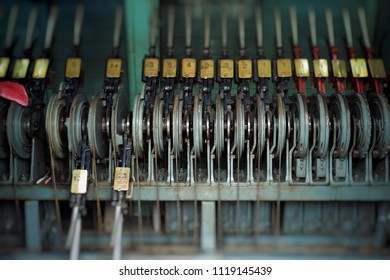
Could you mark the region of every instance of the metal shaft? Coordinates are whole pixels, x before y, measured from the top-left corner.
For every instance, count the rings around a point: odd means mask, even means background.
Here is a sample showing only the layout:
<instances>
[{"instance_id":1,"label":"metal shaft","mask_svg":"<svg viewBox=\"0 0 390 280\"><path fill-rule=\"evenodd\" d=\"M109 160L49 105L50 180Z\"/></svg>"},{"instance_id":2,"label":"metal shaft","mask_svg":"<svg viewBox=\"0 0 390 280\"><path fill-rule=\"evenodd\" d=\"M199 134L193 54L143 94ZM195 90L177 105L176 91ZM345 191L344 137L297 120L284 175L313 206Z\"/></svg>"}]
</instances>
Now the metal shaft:
<instances>
[{"instance_id":1,"label":"metal shaft","mask_svg":"<svg viewBox=\"0 0 390 280\"><path fill-rule=\"evenodd\" d=\"M7 27L5 43L5 48L7 48L11 47L13 39L13 34L15 27L19 9L17 5L13 5L10 11L10 13Z\"/></svg>"},{"instance_id":2,"label":"metal shaft","mask_svg":"<svg viewBox=\"0 0 390 280\"><path fill-rule=\"evenodd\" d=\"M325 11L326 22L327 26L328 34L328 38L330 47L334 47L335 45L334 33L333 22L333 17L331 9L327 8Z\"/></svg>"},{"instance_id":3,"label":"metal shaft","mask_svg":"<svg viewBox=\"0 0 390 280\"><path fill-rule=\"evenodd\" d=\"M350 16L348 9L344 8L342 11L344 24L346 35L346 39L348 48L352 48L353 46L352 32Z\"/></svg>"},{"instance_id":4,"label":"metal shaft","mask_svg":"<svg viewBox=\"0 0 390 280\"><path fill-rule=\"evenodd\" d=\"M274 11L275 28L276 32L276 47L278 48L282 48L282 35L281 18L280 10L279 8L275 8Z\"/></svg>"},{"instance_id":5,"label":"metal shaft","mask_svg":"<svg viewBox=\"0 0 390 280\"><path fill-rule=\"evenodd\" d=\"M58 16L58 8L57 6L53 6L50 10L47 24L45 41L44 46L45 49L50 49L51 46L54 33L54 31Z\"/></svg>"},{"instance_id":6,"label":"metal shaft","mask_svg":"<svg viewBox=\"0 0 390 280\"><path fill-rule=\"evenodd\" d=\"M38 15L38 7L36 6L34 6L30 12L28 22L26 34L26 39L24 48L26 49L30 49L32 45L32 39L35 26Z\"/></svg>"},{"instance_id":7,"label":"metal shaft","mask_svg":"<svg viewBox=\"0 0 390 280\"><path fill-rule=\"evenodd\" d=\"M115 22L113 40L113 46L114 48L118 48L120 44L120 40L122 24L123 20L123 8L124 7L120 6L116 8Z\"/></svg>"},{"instance_id":8,"label":"metal shaft","mask_svg":"<svg viewBox=\"0 0 390 280\"><path fill-rule=\"evenodd\" d=\"M293 46L298 46L298 29L297 14L295 6L291 6L290 9L290 17L292 34L292 38Z\"/></svg>"},{"instance_id":9,"label":"metal shaft","mask_svg":"<svg viewBox=\"0 0 390 280\"><path fill-rule=\"evenodd\" d=\"M309 23L310 28L311 42L312 46L317 46L317 42L316 27L316 18L314 9L310 8L308 11Z\"/></svg>"},{"instance_id":10,"label":"metal shaft","mask_svg":"<svg viewBox=\"0 0 390 280\"><path fill-rule=\"evenodd\" d=\"M80 46L81 32L84 16L84 5L80 4L79 4L76 9L75 21L74 26L74 30L73 45L75 46Z\"/></svg>"},{"instance_id":11,"label":"metal shaft","mask_svg":"<svg viewBox=\"0 0 390 280\"><path fill-rule=\"evenodd\" d=\"M364 45L366 48L370 48L371 46L369 38L368 28L365 11L362 7L359 7L358 11L358 15L361 28L362 32Z\"/></svg>"},{"instance_id":12,"label":"metal shaft","mask_svg":"<svg viewBox=\"0 0 390 280\"><path fill-rule=\"evenodd\" d=\"M256 22L257 46L259 48L263 47L263 25L262 10L261 6L257 6L256 9L255 16Z\"/></svg>"}]
</instances>

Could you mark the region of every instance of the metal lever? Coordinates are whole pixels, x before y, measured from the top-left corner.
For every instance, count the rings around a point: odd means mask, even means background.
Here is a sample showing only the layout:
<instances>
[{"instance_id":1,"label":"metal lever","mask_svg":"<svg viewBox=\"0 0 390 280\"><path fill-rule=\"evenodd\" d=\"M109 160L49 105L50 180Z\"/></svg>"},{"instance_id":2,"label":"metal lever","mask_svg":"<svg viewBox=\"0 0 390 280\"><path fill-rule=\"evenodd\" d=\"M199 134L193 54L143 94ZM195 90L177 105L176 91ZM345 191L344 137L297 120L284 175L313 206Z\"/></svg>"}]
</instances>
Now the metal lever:
<instances>
[{"instance_id":1,"label":"metal lever","mask_svg":"<svg viewBox=\"0 0 390 280\"><path fill-rule=\"evenodd\" d=\"M154 9L153 14L151 18L151 23L150 40L150 46L151 48L155 48L156 44L157 25L158 21L158 9Z\"/></svg>"},{"instance_id":2,"label":"metal lever","mask_svg":"<svg viewBox=\"0 0 390 280\"><path fill-rule=\"evenodd\" d=\"M206 7L204 21L204 35L205 33L204 42L204 49L209 49L210 43L210 29L211 31L210 24L211 15L210 11L210 7Z\"/></svg>"},{"instance_id":3,"label":"metal lever","mask_svg":"<svg viewBox=\"0 0 390 280\"><path fill-rule=\"evenodd\" d=\"M113 260L117 260L121 259L122 240L123 224L123 218L122 205L118 202L115 208L115 214L113 231L111 236L110 245L113 249Z\"/></svg>"},{"instance_id":4,"label":"metal lever","mask_svg":"<svg viewBox=\"0 0 390 280\"><path fill-rule=\"evenodd\" d=\"M239 35L239 44L240 50L245 50L245 17L244 12L241 8L239 11L238 17Z\"/></svg>"},{"instance_id":5,"label":"metal lever","mask_svg":"<svg viewBox=\"0 0 390 280\"><path fill-rule=\"evenodd\" d=\"M19 9L17 5L13 5L10 11L10 14L7 27L5 43L5 48L7 49L11 47L13 38L13 34L15 27Z\"/></svg>"},{"instance_id":6,"label":"metal lever","mask_svg":"<svg viewBox=\"0 0 390 280\"><path fill-rule=\"evenodd\" d=\"M32 44L32 40L33 34L39 11L37 6L34 6L30 12L28 22L26 34L26 39L24 48L25 50L29 50L31 48Z\"/></svg>"},{"instance_id":7,"label":"metal lever","mask_svg":"<svg viewBox=\"0 0 390 280\"><path fill-rule=\"evenodd\" d=\"M70 259L73 260L77 260L79 257L80 248L81 226L81 217L80 206L78 205L73 206L71 222L68 236L66 242L65 247L66 249L70 249Z\"/></svg>"},{"instance_id":8,"label":"metal lever","mask_svg":"<svg viewBox=\"0 0 390 280\"><path fill-rule=\"evenodd\" d=\"M350 48L354 47L353 46L352 31L351 25L350 16L348 9L344 8L343 9L342 11L344 24L346 35L347 47Z\"/></svg>"},{"instance_id":9,"label":"metal lever","mask_svg":"<svg viewBox=\"0 0 390 280\"><path fill-rule=\"evenodd\" d=\"M175 17L175 8L172 6L171 5L168 9L168 24L167 43L167 47L168 49L172 49L173 47L174 27Z\"/></svg>"},{"instance_id":10,"label":"metal lever","mask_svg":"<svg viewBox=\"0 0 390 280\"><path fill-rule=\"evenodd\" d=\"M316 19L315 12L313 8L310 8L308 11L309 22L311 38L311 43L313 47L317 46L317 42L316 27Z\"/></svg>"},{"instance_id":11,"label":"metal lever","mask_svg":"<svg viewBox=\"0 0 390 280\"><path fill-rule=\"evenodd\" d=\"M113 47L114 49L119 47L120 43L121 30L123 19L123 8L122 6L118 6L116 10L115 21L114 31L113 40Z\"/></svg>"},{"instance_id":12,"label":"metal lever","mask_svg":"<svg viewBox=\"0 0 390 280\"><path fill-rule=\"evenodd\" d=\"M255 15L256 23L256 28L257 42L257 46L258 48L262 48L263 46L263 23L262 14L262 10L261 6L257 6L256 9Z\"/></svg>"},{"instance_id":13,"label":"metal lever","mask_svg":"<svg viewBox=\"0 0 390 280\"><path fill-rule=\"evenodd\" d=\"M275 26L276 34L276 47L278 48L282 48L282 34L281 21L281 17L280 10L279 8L275 8L274 11Z\"/></svg>"},{"instance_id":14,"label":"metal lever","mask_svg":"<svg viewBox=\"0 0 390 280\"><path fill-rule=\"evenodd\" d=\"M295 6L291 6L290 9L290 19L291 25L292 37L293 47L298 46L298 28L297 15Z\"/></svg>"},{"instance_id":15,"label":"metal lever","mask_svg":"<svg viewBox=\"0 0 390 280\"><path fill-rule=\"evenodd\" d=\"M226 8L223 8L221 12L221 40L222 49L225 50L227 49L227 17Z\"/></svg>"},{"instance_id":16,"label":"metal lever","mask_svg":"<svg viewBox=\"0 0 390 280\"><path fill-rule=\"evenodd\" d=\"M74 26L74 33L73 44L74 46L78 46L80 45L81 31L83 22L84 14L84 5L80 4L79 4L76 9L75 21Z\"/></svg>"},{"instance_id":17,"label":"metal lever","mask_svg":"<svg viewBox=\"0 0 390 280\"><path fill-rule=\"evenodd\" d=\"M366 49L371 48L371 46L369 38L367 22L366 17L365 10L361 7L359 7L358 10L358 15L361 28L363 37L363 41Z\"/></svg>"},{"instance_id":18,"label":"metal lever","mask_svg":"<svg viewBox=\"0 0 390 280\"><path fill-rule=\"evenodd\" d=\"M51 46L54 33L54 31L58 16L58 7L56 6L52 6L52 7L50 10L48 19L47 24L45 41L44 45L44 49L50 49Z\"/></svg>"},{"instance_id":19,"label":"metal lever","mask_svg":"<svg viewBox=\"0 0 390 280\"><path fill-rule=\"evenodd\" d=\"M333 17L332 12L328 7L325 11L326 22L327 26L328 34L328 38L330 47L335 47L334 31L333 24Z\"/></svg>"},{"instance_id":20,"label":"metal lever","mask_svg":"<svg viewBox=\"0 0 390 280\"><path fill-rule=\"evenodd\" d=\"M185 28L186 44L186 48L190 48L191 46L192 25L192 11L190 6L188 4L185 8Z\"/></svg>"}]
</instances>

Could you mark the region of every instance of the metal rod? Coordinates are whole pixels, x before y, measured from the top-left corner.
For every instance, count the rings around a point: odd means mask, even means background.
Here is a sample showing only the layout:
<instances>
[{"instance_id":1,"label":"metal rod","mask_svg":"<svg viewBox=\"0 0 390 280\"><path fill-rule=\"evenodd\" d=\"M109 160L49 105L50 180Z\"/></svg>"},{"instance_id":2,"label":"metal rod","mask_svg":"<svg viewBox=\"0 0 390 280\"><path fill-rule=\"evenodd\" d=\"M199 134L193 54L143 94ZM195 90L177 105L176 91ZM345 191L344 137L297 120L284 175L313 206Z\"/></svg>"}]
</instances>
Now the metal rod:
<instances>
[{"instance_id":1,"label":"metal rod","mask_svg":"<svg viewBox=\"0 0 390 280\"><path fill-rule=\"evenodd\" d=\"M255 15L256 23L256 27L257 43L257 47L263 47L263 24L262 11L262 7L257 5Z\"/></svg>"},{"instance_id":2,"label":"metal rod","mask_svg":"<svg viewBox=\"0 0 390 280\"><path fill-rule=\"evenodd\" d=\"M79 4L76 9L75 21L74 26L74 32L73 45L75 46L80 46L81 32L84 16L84 5L80 4Z\"/></svg>"},{"instance_id":3,"label":"metal rod","mask_svg":"<svg viewBox=\"0 0 390 280\"><path fill-rule=\"evenodd\" d=\"M186 47L190 47L191 45L192 26L192 10L190 6L188 4L185 8L185 29L186 43Z\"/></svg>"},{"instance_id":4,"label":"metal rod","mask_svg":"<svg viewBox=\"0 0 390 280\"><path fill-rule=\"evenodd\" d=\"M222 8L221 15L221 42L222 48L227 48L227 17L226 8Z\"/></svg>"},{"instance_id":5,"label":"metal rod","mask_svg":"<svg viewBox=\"0 0 390 280\"><path fill-rule=\"evenodd\" d=\"M316 21L315 10L312 8L311 7L308 11L309 22L311 38L311 42L312 46L317 46L317 42L316 27Z\"/></svg>"},{"instance_id":6,"label":"metal rod","mask_svg":"<svg viewBox=\"0 0 390 280\"><path fill-rule=\"evenodd\" d=\"M281 19L280 10L279 8L275 8L274 11L275 26L276 34L276 47L278 48L282 48L282 36Z\"/></svg>"},{"instance_id":7,"label":"metal rod","mask_svg":"<svg viewBox=\"0 0 390 280\"><path fill-rule=\"evenodd\" d=\"M30 12L28 22L26 34L26 39L24 49L30 49L32 45L32 39L35 26L39 11L37 6L34 6Z\"/></svg>"},{"instance_id":8,"label":"metal rod","mask_svg":"<svg viewBox=\"0 0 390 280\"><path fill-rule=\"evenodd\" d=\"M13 39L13 34L15 27L18 14L19 8L17 5L13 5L11 8L8 22L6 34L5 44L5 48L7 48L11 47Z\"/></svg>"},{"instance_id":9,"label":"metal rod","mask_svg":"<svg viewBox=\"0 0 390 280\"><path fill-rule=\"evenodd\" d=\"M344 8L343 9L342 11L344 24L346 35L346 39L348 48L349 48L353 47L352 30L351 26L350 15L348 9Z\"/></svg>"},{"instance_id":10,"label":"metal rod","mask_svg":"<svg viewBox=\"0 0 390 280\"><path fill-rule=\"evenodd\" d=\"M211 28L210 30L211 15L210 11L211 7L206 7L205 13L204 24L205 25L204 28L205 28L204 31L205 36L204 39L204 48L207 49L210 47L210 34Z\"/></svg>"},{"instance_id":11,"label":"metal rod","mask_svg":"<svg viewBox=\"0 0 390 280\"><path fill-rule=\"evenodd\" d=\"M58 16L58 7L56 6L52 6L49 13L47 24L45 41L44 45L44 49L50 49L51 46L54 33L54 31Z\"/></svg>"},{"instance_id":12,"label":"metal rod","mask_svg":"<svg viewBox=\"0 0 390 280\"><path fill-rule=\"evenodd\" d=\"M79 213L76 221L75 228L75 232L71 248L70 253L70 260L77 260L79 257L80 247L81 229L81 214Z\"/></svg>"},{"instance_id":13,"label":"metal rod","mask_svg":"<svg viewBox=\"0 0 390 280\"><path fill-rule=\"evenodd\" d=\"M334 33L333 22L333 18L331 9L327 8L325 11L326 22L327 26L328 34L329 43L330 47L334 47L335 45Z\"/></svg>"},{"instance_id":14,"label":"metal rod","mask_svg":"<svg viewBox=\"0 0 390 280\"><path fill-rule=\"evenodd\" d=\"M239 35L239 43L240 49L245 49L245 17L243 9L240 9L239 12L238 17Z\"/></svg>"},{"instance_id":15,"label":"metal rod","mask_svg":"<svg viewBox=\"0 0 390 280\"><path fill-rule=\"evenodd\" d=\"M174 29L175 15L175 8L172 6L171 5L168 9L168 24L167 43L167 48L173 48Z\"/></svg>"},{"instance_id":16,"label":"metal rod","mask_svg":"<svg viewBox=\"0 0 390 280\"><path fill-rule=\"evenodd\" d=\"M369 38L368 28L366 16L365 11L363 8L364 7L359 7L358 10L358 15L361 28L363 37L363 41L366 48L370 48L371 46Z\"/></svg>"},{"instance_id":17,"label":"metal rod","mask_svg":"<svg viewBox=\"0 0 390 280\"><path fill-rule=\"evenodd\" d=\"M150 45L153 49L156 45L156 40L158 17L158 8L154 9L153 14L151 18L151 23L150 40Z\"/></svg>"},{"instance_id":18,"label":"metal rod","mask_svg":"<svg viewBox=\"0 0 390 280\"><path fill-rule=\"evenodd\" d=\"M68 236L65 244L65 248L69 249L70 248L74 238L76 223L76 221L78 217L79 209L79 205L78 207L77 205L73 207L72 212L71 221Z\"/></svg>"},{"instance_id":19,"label":"metal rod","mask_svg":"<svg viewBox=\"0 0 390 280\"><path fill-rule=\"evenodd\" d=\"M123 223L123 215L120 211L118 218L117 224L116 227L117 227L116 232L114 239L113 250L113 260L117 260L121 259L122 245L122 241ZM119 207L119 208L121 212L120 205Z\"/></svg>"},{"instance_id":20,"label":"metal rod","mask_svg":"<svg viewBox=\"0 0 390 280\"><path fill-rule=\"evenodd\" d=\"M297 15L296 8L295 6L291 6L289 12L290 10L290 20L291 24L292 38L293 46L298 46L298 28Z\"/></svg>"},{"instance_id":21,"label":"metal rod","mask_svg":"<svg viewBox=\"0 0 390 280\"><path fill-rule=\"evenodd\" d=\"M123 20L123 8L122 6L118 6L116 10L115 21L114 31L113 40L113 46L114 48L118 48L120 44L121 29Z\"/></svg>"}]
</instances>

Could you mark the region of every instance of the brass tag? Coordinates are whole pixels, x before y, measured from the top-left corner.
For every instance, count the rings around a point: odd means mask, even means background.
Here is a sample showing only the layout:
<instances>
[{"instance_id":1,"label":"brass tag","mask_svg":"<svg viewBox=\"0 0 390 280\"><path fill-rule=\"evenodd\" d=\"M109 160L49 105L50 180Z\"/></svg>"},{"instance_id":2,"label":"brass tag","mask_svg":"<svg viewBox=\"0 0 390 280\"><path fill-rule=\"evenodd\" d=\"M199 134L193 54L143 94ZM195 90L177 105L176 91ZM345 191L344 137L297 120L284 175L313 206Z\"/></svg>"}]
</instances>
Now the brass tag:
<instances>
[{"instance_id":1,"label":"brass tag","mask_svg":"<svg viewBox=\"0 0 390 280\"><path fill-rule=\"evenodd\" d=\"M81 58L77 57L73 57L71 58L67 58L66 65L66 71L65 76L68 78L78 78L80 77L81 69Z\"/></svg>"},{"instance_id":2,"label":"brass tag","mask_svg":"<svg viewBox=\"0 0 390 280\"><path fill-rule=\"evenodd\" d=\"M15 62L15 64L12 75L12 78L17 79L22 79L26 77L30 62L31 61L27 58L22 58L24 59L17 59Z\"/></svg>"},{"instance_id":3,"label":"brass tag","mask_svg":"<svg viewBox=\"0 0 390 280\"><path fill-rule=\"evenodd\" d=\"M106 77L109 78L120 78L121 72L121 59L115 58L111 58L107 60L106 73Z\"/></svg>"},{"instance_id":4,"label":"brass tag","mask_svg":"<svg viewBox=\"0 0 390 280\"><path fill-rule=\"evenodd\" d=\"M363 58L358 58L356 59L350 59L350 64L352 72L352 76L355 78L361 78L368 77L368 74L366 60Z\"/></svg>"},{"instance_id":5,"label":"brass tag","mask_svg":"<svg viewBox=\"0 0 390 280\"><path fill-rule=\"evenodd\" d=\"M328 69L328 64L326 59L314 59L313 62L314 70L314 74L316 78L320 78L327 77L329 76Z\"/></svg>"},{"instance_id":6,"label":"brass tag","mask_svg":"<svg viewBox=\"0 0 390 280\"><path fill-rule=\"evenodd\" d=\"M271 78L272 71L271 68L271 61L268 59L258 59L257 62L257 73L259 78Z\"/></svg>"},{"instance_id":7,"label":"brass tag","mask_svg":"<svg viewBox=\"0 0 390 280\"><path fill-rule=\"evenodd\" d=\"M383 61L382 59L368 59L368 63L371 75L374 78L386 78L386 73Z\"/></svg>"},{"instance_id":8,"label":"brass tag","mask_svg":"<svg viewBox=\"0 0 390 280\"><path fill-rule=\"evenodd\" d=\"M234 76L234 63L232 59L222 59L219 61L220 73L220 78L233 78Z\"/></svg>"},{"instance_id":9,"label":"brass tag","mask_svg":"<svg viewBox=\"0 0 390 280\"><path fill-rule=\"evenodd\" d=\"M210 59L205 59L200 61L200 78L205 79L210 79L214 78L214 60Z\"/></svg>"},{"instance_id":10,"label":"brass tag","mask_svg":"<svg viewBox=\"0 0 390 280\"><path fill-rule=\"evenodd\" d=\"M278 77L282 78L285 77L290 77L292 76L291 61L290 59L277 59L277 73Z\"/></svg>"},{"instance_id":11,"label":"brass tag","mask_svg":"<svg viewBox=\"0 0 390 280\"><path fill-rule=\"evenodd\" d=\"M76 169L72 171L72 178L71 189L71 193L76 194L85 194L87 191L87 187L88 171L86 170Z\"/></svg>"},{"instance_id":12,"label":"brass tag","mask_svg":"<svg viewBox=\"0 0 390 280\"><path fill-rule=\"evenodd\" d=\"M163 77L166 78L175 78L177 74L177 60L175 59L164 59L163 62Z\"/></svg>"},{"instance_id":13,"label":"brass tag","mask_svg":"<svg viewBox=\"0 0 390 280\"><path fill-rule=\"evenodd\" d=\"M115 175L113 188L117 191L127 191L129 190L130 174L130 168L128 167L116 167L115 170Z\"/></svg>"},{"instance_id":14,"label":"brass tag","mask_svg":"<svg viewBox=\"0 0 390 280\"><path fill-rule=\"evenodd\" d=\"M250 60L239 60L238 63L238 74L239 78L252 78L252 61Z\"/></svg>"},{"instance_id":15,"label":"brass tag","mask_svg":"<svg viewBox=\"0 0 390 280\"><path fill-rule=\"evenodd\" d=\"M297 78L298 77L309 77L310 75L309 64L308 59L294 59L295 70Z\"/></svg>"},{"instance_id":16,"label":"brass tag","mask_svg":"<svg viewBox=\"0 0 390 280\"><path fill-rule=\"evenodd\" d=\"M182 61L182 77L185 78L195 78L196 76L196 59L190 58L183 58Z\"/></svg>"},{"instance_id":17,"label":"brass tag","mask_svg":"<svg viewBox=\"0 0 390 280\"><path fill-rule=\"evenodd\" d=\"M39 58L35 60L35 63L32 77L35 79L39 79L46 78L50 60L46 58Z\"/></svg>"},{"instance_id":18,"label":"brass tag","mask_svg":"<svg viewBox=\"0 0 390 280\"><path fill-rule=\"evenodd\" d=\"M158 75L159 63L159 59L157 58L145 58L144 63L144 76L147 77L157 77Z\"/></svg>"},{"instance_id":19,"label":"brass tag","mask_svg":"<svg viewBox=\"0 0 390 280\"><path fill-rule=\"evenodd\" d=\"M2 78L6 77L6 76L8 69L10 61L10 58L6 57L0 57L0 78Z\"/></svg>"},{"instance_id":20,"label":"brass tag","mask_svg":"<svg viewBox=\"0 0 390 280\"><path fill-rule=\"evenodd\" d=\"M336 59L332 59L332 64L333 76L337 78L347 78L346 62L344 60Z\"/></svg>"}]
</instances>

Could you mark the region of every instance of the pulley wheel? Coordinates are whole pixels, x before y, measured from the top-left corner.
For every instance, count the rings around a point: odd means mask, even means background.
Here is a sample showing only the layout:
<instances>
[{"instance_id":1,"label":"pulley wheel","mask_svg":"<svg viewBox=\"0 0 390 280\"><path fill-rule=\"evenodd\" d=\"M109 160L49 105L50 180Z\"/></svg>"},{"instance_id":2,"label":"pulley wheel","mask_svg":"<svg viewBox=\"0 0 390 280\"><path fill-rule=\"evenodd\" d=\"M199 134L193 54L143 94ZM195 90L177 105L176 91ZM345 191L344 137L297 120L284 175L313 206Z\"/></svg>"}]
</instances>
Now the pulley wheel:
<instances>
[{"instance_id":1,"label":"pulley wheel","mask_svg":"<svg viewBox=\"0 0 390 280\"><path fill-rule=\"evenodd\" d=\"M164 104L164 100L163 100L159 98L161 97L157 96L155 98L153 114L153 134L154 148L156 153L159 158L161 158L165 149L164 149L163 128L163 120Z\"/></svg>"},{"instance_id":2,"label":"pulley wheel","mask_svg":"<svg viewBox=\"0 0 390 280\"><path fill-rule=\"evenodd\" d=\"M307 106L307 101L304 95L300 93L297 93L292 96L292 104L293 102L292 108L293 118L297 120L298 127L294 127L294 131L297 135L295 151L297 157L302 159L306 157L309 149L309 116Z\"/></svg>"},{"instance_id":3,"label":"pulley wheel","mask_svg":"<svg viewBox=\"0 0 390 280\"><path fill-rule=\"evenodd\" d=\"M260 95L257 95L257 123L258 127L257 134L257 147L258 155L259 159L261 157L265 147L266 141L266 126L265 105Z\"/></svg>"},{"instance_id":4,"label":"pulley wheel","mask_svg":"<svg viewBox=\"0 0 390 280\"><path fill-rule=\"evenodd\" d=\"M183 149L182 140L182 118L183 102L184 101L180 100L180 95L176 95L174 101L173 113L172 122L172 130L173 150L176 156L177 155L181 153Z\"/></svg>"},{"instance_id":5,"label":"pulley wheel","mask_svg":"<svg viewBox=\"0 0 390 280\"><path fill-rule=\"evenodd\" d=\"M286 139L286 123L287 121L285 105L283 100L283 96L280 94L274 94L273 98L274 102L274 111L273 120L274 130L275 128L275 124L277 125L276 138L276 146L275 157L277 157L281 155L283 151L285 145Z\"/></svg>"},{"instance_id":6,"label":"pulley wheel","mask_svg":"<svg viewBox=\"0 0 390 280\"><path fill-rule=\"evenodd\" d=\"M100 98L100 94L96 94L90 105L89 113L88 118L88 137L90 145L92 150L94 150L98 158L103 159L107 157L108 153L109 146L108 141L108 135L103 130L103 126L107 124L103 123L108 120L105 120L106 114L102 99Z\"/></svg>"},{"instance_id":7,"label":"pulley wheel","mask_svg":"<svg viewBox=\"0 0 390 280\"><path fill-rule=\"evenodd\" d=\"M194 96L193 123L193 138L195 154L198 158L203 150L203 119L202 121L203 113L203 104L202 100L199 95Z\"/></svg>"},{"instance_id":8,"label":"pulley wheel","mask_svg":"<svg viewBox=\"0 0 390 280\"><path fill-rule=\"evenodd\" d=\"M215 113L214 134L214 138L217 156L220 157L224 149L224 140L225 142L224 135L224 108L223 103L221 99L221 95L217 95L215 103Z\"/></svg>"},{"instance_id":9,"label":"pulley wheel","mask_svg":"<svg viewBox=\"0 0 390 280\"><path fill-rule=\"evenodd\" d=\"M0 158L4 159L9 157L9 146L7 138L6 128L8 107L9 107L8 103L7 103L0 101Z\"/></svg>"},{"instance_id":10,"label":"pulley wheel","mask_svg":"<svg viewBox=\"0 0 390 280\"><path fill-rule=\"evenodd\" d=\"M238 94L236 97L236 102L235 107L236 111L235 130L234 139L237 150L238 158L240 158L245 146L245 114L244 105L242 101L242 99Z\"/></svg>"},{"instance_id":11,"label":"pulley wheel","mask_svg":"<svg viewBox=\"0 0 390 280\"><path fill-rule=\"evenodd\" d=\"M329 114L326 97L321 94L314 94L311 98L310 107L311 115L313 119L313 124L315 119L318 125L316 133L316 142L315 147L317 156L322 159L327 155L329 146L330 122Z\"/></svg>"},{"instance_id":12,"label":"pulley wheel","mask_svg":"<svg viewBox=\"0 0 390 280\"><path fill-rule=\"evenodd\" d=\"M30 137L28 131L30 128L30 119L32 114L31 109L27 107L23 107L16 103L12 102L8 110L7 119L7 133L8 141L14 153L23 159L29 159L31 155L31 149L32 145Z\"/></svg>"},{"instance_id":13,"label":"pulley wheel","mask_svg":"<svg viewBox=\"0 0 390 280\"><path fill-rule=\"evenodd\" d=\"M133 142L135 153L137 153L138 157L142 157L144 149L143 144L143 119L144 105L144 101L141 97L141 94L137 94L135 97L133 111L132 128L132 132Z\"/></svg>"},{"instance_id":14,"label":"pulley wheel","mask_svg":"<svg viewBox=\"0 0 390 280\"><path fill-rule=\"evenodd\" d=\"M53 152L56 157L62 159L66 157L68 153L67 133L65 124L66 120L66 95L63 93L59 93L52 96L49 101L46 113L46 120L45 124L46 128L47 138Z\"/></svg>"},{"instance_id":15,"label":"pulley wheel","mask_svg":"<svg viewBox=\"0 0 390 280\"><path fill-rule=\"evenodd\" d=\"M80 159L82 155L82 145L83 137L87 135L86 127L88 120L89 105L86 96L81 94L77 94L74 98L71 105L69 117L68 136L69 150L73 152Z\"/></svg>"},{"instance_id":16,"label":"pulley wheel","mask_svg":"<svg viewBox=\"0 0 390 280\"><path fill-rule=\"evenodd\" d=\"M126 120L129 110L129 106L127 96L124 94L115 94L113 100L113 104L111 114L111 138L113 146L116 152L120 157L121 153L123 146L123 136L126 131L125 124Z\"/></svg>"}]
</instances>

